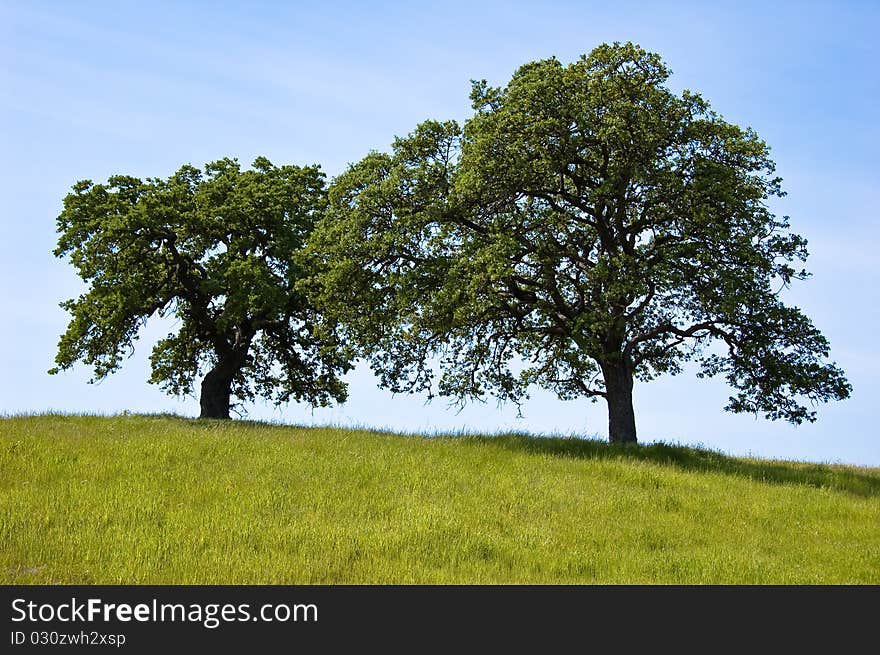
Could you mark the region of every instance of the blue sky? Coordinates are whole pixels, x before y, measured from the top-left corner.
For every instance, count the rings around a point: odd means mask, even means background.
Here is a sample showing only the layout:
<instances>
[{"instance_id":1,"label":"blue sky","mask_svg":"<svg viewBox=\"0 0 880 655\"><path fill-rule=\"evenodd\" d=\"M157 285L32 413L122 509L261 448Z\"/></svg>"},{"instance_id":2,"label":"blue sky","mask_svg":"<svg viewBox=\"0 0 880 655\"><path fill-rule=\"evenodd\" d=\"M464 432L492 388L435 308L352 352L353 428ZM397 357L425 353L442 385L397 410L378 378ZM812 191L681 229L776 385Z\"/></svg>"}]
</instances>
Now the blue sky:
<instances>
[{"instance_id":1,"label":"blue sky","mask_svg":"<svg viewBox=\"0 0 880 655\"><path fill-rule=\"evenodd\" d=\"M0 2L0 290L4 317L0 324L0 412L77 411L112 413L124 410L198 414L195 398L173 399L147 383L150 345L174 326L170 323L149 325L123 370L98 385L88 385L85 367L55 377L46 375L67 319L57 303L82 291L71 266L53 257L55 219L70 185L78 179L102 180L114 173L164 177L186 162L198 165L228 155L249 163L260 154L277 163L320 163L330 177L372 149L382 150L425 118L467 118L469 79L482 78L502 85L522 63L554 55L566 63L603 42L631 40L662 55L672 70L671 88L698 90L728 121L753 127L770 145L788 196L773 204L810 243L812 279L790 290L788 301L803 308L832 342L832 357L845 369L855 389L851 400L820 407L818 423L797 427L722 412L728 393L723 383L685 375L636 386L635 399L640 439L701 444L731 453L880 466L876 410L880 393L880 354L875 335L880 324L878 186L880 141L879 4L875 2L779 3L720 2L372 3L167 3ZM579 401L562 402L536 389L519 419L514 408L489 401L457 411L441 400L392 395L377 388L370 372L362 366L349 376L351 398L344 406L314 411L304 406L249 406L249 417L296 423L363 425L417 431L463 429L606 435L605 405Z\"/></svg>"}]
</instances>

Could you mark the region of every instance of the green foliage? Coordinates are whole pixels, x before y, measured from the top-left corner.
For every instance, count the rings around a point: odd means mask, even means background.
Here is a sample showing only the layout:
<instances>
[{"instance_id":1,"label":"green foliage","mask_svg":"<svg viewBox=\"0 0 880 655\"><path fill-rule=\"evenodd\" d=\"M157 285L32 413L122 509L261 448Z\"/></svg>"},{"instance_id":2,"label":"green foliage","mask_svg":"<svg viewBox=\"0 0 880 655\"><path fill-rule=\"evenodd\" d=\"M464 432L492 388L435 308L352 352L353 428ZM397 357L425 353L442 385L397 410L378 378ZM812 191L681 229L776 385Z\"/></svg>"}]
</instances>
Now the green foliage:
<instances>
[{"instance_id":1,"label":"green foliage","mask_svg":"<svg viewBox=\"0 0 880 655\"><path fill-rule=\"evenodd\" d=\"M106 418L39 416L0 419L0 581L7 584L52 584L617 583L727 583L764 584L880 583L880 470L727 457L711 451L663 445L616 448L597 441L527 437L522 435L409 437L374 432L136 416Z\"/></svg>"},{"instance_id":2,"label":"green foliage","mask_svg":"<svg viewBox=\"0 0 880 655\"><path fill-rule=\"evenodd\" d=\"M207 165L204 171L186 165L167 179L112 176L105 185L81 180L64 200L64 210L58 218L59 241L54 255L68 258L89 287L85 293L61 304L73 317L60 341L53 374L80 361L92 366L97 380L120 368L123 356L132 350L140 328L153 316L175 316L179 327L156 345L151 355L152 381L173 394L189 394L202 369L223 370L232 394L244 401L261 395L280 403L293 400L322 405L345 398L345 384L336 376L348 369L348 359L327 322L321 320L305 296L295 290L296 281L315 272L297 255L327 203L324 177L318 167L276 166L260 156L251 170L242 171L236 160L223 159Z\"/></svg>"},{"instance_id":3,"label":"green foliage","mask_svg":"<svg viewBox=\"0 0 880 655\"><path fill-rule=\"evenodd\" d=\"M840 368L826 362L830 345L804 314L782 303L778 292L805 276L806 240L788 231L788 218L772 215L766 202L783 193L766 145L753 131L726 122L696 93L675 94L664 85L670 73L658 56L631 44L602 45L566 67L554 58L523 65L503 89L474 81L471 97L475 113L466 123L427 121L393 144L391 154L373 153L350 167L331 187L328 213L313 233L310 248L327 265L309 287L320 306L345 324L347 334L370 359L383 384L395 390L438 392L464 401L489 394L517 402L533 383L552 390L561 398L610 396L609 374L627 404L633 380L680 372L684 361L697 359L702 376L723 375L736 392L726 409L796 422L815 420L815 403L849 396L850 388Z\"/></svg>"}]
</instances>

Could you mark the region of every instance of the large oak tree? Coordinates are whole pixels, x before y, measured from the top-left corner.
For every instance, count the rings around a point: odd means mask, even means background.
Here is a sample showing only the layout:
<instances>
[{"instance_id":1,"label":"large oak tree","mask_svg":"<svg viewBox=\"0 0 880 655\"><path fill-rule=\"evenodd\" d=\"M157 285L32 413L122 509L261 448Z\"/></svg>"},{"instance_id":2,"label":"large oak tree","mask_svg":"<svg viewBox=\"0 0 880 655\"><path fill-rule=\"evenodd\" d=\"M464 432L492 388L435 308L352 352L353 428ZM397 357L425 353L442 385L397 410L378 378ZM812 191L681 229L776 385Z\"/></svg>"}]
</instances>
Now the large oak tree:
<instances>
[{"instance_id":1,"label":"large oak tree","mask_svg":"<svg viewBox=\"0 0 880 655\"><path fill-rule=\"evenodd\" d=\"M797 422L815 419L814 403L848 397L850 388L841 370L826 360L830 344L799 309L784 304L779 293L794 280L805 278L806 240L789 231L788 218L772 214L767 201L783 194L765 143L752 131L724 121L696 92L673 93L665 84L670 73L659 57L631 44L604 45L566 67L554 58L523 65L503 89L475 82L471 96L475 113L466 123L428 121L394 142L391 154L373 152L343 173L330 189L331 207L311 238L311 251L328 265L310 284L317 303L346 325L347 334L370 359L383 384L394 390L437 392L464 401L489 394L518 402L532 383L554 391L564 400L582 396L607 400L611 442L636 441L632 393L634 381L681 371L683 361L697 360L702 376L723 375L735 391L726 409Z\"/></svg>"},{"instance_id":2,"label":"large oak tree","mask_svg":"<svg viewBox=\"0 0 880 655\"><path fill-rule=\"evenodd\" d=\"M152 349L152 382L175 394L188 394L204 370L200 399L202 418L229 418L231 396L250 401L258 395L282 403L292 400L321 405L346 398L346 386L337 376L350 368L346 350L306 297L295 289L298 279L314 273L298 253L327 204L324 177L317 166L274 166L266 158L257 158L253 169L242 171L236 160L224 159L207 165L203 171L186 165L167 179L114 175L104 185L80 180L66 198L57 223L60 234L55 256L68 258L89 288L82 295L61 304L73 317L60 340L53 374L80 361L92 366L97 380L118 369L146 321L155 316L175 316L177 328Z\"/></svg>"}]
</instances>

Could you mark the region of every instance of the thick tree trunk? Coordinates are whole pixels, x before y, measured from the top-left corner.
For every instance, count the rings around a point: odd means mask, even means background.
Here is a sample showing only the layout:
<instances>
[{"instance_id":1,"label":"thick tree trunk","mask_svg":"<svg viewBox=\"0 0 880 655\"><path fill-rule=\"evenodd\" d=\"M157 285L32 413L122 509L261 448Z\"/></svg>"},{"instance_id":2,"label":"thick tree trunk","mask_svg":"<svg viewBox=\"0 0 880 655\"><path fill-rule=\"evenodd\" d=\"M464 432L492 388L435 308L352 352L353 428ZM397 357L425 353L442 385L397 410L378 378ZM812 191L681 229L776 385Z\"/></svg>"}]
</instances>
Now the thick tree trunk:
<instances>
[{"instance_id":1,"label":"thick tree trunk","mask_svg":"<svg viewBox=\"0 0 880 655\"><path fill-rule=\"evenodd\" d=\"M200 405L201 409L200 418L229 419L231 389L234 373L229 371L229 366L221 362L206 374L201 386Z\"/></svg>"},{"instance_id":2,"label":"thick tree trunk","mask_svg":"<svg viewBox=\"0 0 880 655\"><path fill-rule=\"evenodd\" d=\"M235 377L245 362L249 345L249 340L237 348L221 357L217 364L205 377L201 386L200 405L201 409L200 418L229 419L231 388Z\"/></svg>"},{"instance_id":3,"label":"thick tree trunk","mask_svg":"<svg viewBox=\"0 0 880 655\"><path fill-rule=\"evenodd\" d=\"M218 357L217 363L212 370L207 373L201 385L200 406L200 418L229 419L231 390L234 379L246 361L249 348L254 332L250 325L236 327L231 344L215 343L215 352Z\"/></svg>"},{"instance_id":4,"label":"thick tree trunk","mask_svg":"<svg viewBox=\"0 0 880 655\"><path fill-rule=\"evenodd\" d=\"M609 420L609 442L614 443L633 443L637 442L635 420L632 397L633 383L633 377L631 368L625 360L621 357L602 364Z\"/></svg>"}]
</instances>

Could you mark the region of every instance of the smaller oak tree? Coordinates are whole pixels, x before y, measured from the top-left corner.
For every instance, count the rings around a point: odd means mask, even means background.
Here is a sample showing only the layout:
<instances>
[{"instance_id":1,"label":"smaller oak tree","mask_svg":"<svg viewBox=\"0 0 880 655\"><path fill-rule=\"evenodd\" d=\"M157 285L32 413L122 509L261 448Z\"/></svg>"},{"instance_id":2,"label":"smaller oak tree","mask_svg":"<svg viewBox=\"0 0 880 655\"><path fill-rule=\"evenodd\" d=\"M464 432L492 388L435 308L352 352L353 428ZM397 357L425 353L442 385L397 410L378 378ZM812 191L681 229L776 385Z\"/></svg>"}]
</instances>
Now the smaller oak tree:
<instances>
[{"instance_id":1,"label":"smaller oak tree","mask_svg":"<svg viewBox=\"0 0 880 655\"><path fill-rule=\"evenodd\" d=\"M61 304L73 317L60 340L53 374L73 366L79 359L94 368L93 382L119 369L123 355L132 350L139 330L150 317L172 315L180 321L177 331L156 343L151 356L152 382L177 395L192 393L194 382L205 367L200 399L201 418L229 418L231 396L243 401L262 396L280 404L292 400L323 406L346 398L346 385L337 377L350 369L350 359L331 326L294 286L316 260L297 256L327 204L324 177L318 166L275 166L260 156L250 170L242 171L236 160L226 158L205 166L204 172L187 164L167 179L112 176L105 185L85 180L75 184L57 221L60 237L54 255L68 258L89 287L86 293Z\"/></svg>"}]
</instances>

